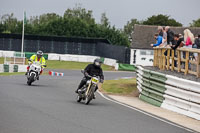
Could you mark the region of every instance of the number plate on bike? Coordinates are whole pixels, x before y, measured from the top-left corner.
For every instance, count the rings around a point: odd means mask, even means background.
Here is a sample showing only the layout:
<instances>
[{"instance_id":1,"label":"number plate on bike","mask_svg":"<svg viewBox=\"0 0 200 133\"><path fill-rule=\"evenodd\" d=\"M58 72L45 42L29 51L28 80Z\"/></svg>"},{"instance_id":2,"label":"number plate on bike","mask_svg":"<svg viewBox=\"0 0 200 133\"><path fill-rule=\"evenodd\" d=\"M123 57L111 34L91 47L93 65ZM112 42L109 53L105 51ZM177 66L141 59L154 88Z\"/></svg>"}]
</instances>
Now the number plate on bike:
<instances>
[{"instance_id":1,"label":"number plate on bike","mask_svg":"<svg viewBox=\"0 0 200 133\"><path fill-rule=\"evenodd\" d=\"M92 82L93 82L97 83L98 81L98 79L94 78L92 78Z\"/></svg>"}]
</instances>

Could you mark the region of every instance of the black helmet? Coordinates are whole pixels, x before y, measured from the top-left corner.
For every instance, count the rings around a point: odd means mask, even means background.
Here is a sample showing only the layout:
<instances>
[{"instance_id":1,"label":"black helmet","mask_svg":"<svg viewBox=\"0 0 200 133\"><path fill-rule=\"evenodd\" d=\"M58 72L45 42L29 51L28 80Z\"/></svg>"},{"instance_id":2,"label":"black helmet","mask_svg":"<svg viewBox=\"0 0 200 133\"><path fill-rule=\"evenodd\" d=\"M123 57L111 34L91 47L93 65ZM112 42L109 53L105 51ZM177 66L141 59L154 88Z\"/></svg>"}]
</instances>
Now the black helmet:
<instances>
[{"instance_id":1,"label":"black helmet","mask_svg":"<svg viewBox=\"0 0 200 133\"><path fill-rule=\"evenodd\" d=\"M40 49L38 52L37 50L37 55L39 58L43 56L43 53Z\"/></svg>"},{"instance_id":2,"label":"black helmet","mask_svg":"<svg viewBox=\"0 0 200 133\"><path fill-rule=\"evenodd\" d=\"M103 62L99 59L98 58L94 60L94 64L96 67L100 67Z\"/></svg>"}]
</instances>

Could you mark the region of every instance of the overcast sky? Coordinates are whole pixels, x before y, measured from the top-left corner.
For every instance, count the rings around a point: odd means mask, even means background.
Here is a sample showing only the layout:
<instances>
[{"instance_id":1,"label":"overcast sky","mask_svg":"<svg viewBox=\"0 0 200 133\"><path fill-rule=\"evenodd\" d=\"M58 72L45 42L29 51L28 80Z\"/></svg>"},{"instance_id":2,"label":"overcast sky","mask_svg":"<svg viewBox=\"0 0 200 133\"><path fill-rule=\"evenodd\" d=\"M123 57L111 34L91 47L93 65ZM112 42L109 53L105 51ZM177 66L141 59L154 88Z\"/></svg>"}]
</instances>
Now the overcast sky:
<instances>
[{"instance_id":1,"label":"overcast sky","mask_svg":"<svg viewBox=\"0 0 200 133\"><path fill-rule=\"evenodd\" d=\"M28 18L31 16L38 16L45 13L56 13L60 15L63 15L66 9L75 7L76 4L81 4L83 8L93 11L93 16L99 24L102 12L105 12L111 23L111 25L115 25L118 28L122 28L127 22L133 18L140 20L144 20L153 15L163 14L170 16L185 26L189 26L192 21L200 18L200 0L0 0L0 16L9 13L14 13L14 16L21 20L22 20L23 16L23 10L25 10Z\"/></svg>"}]
</instances>

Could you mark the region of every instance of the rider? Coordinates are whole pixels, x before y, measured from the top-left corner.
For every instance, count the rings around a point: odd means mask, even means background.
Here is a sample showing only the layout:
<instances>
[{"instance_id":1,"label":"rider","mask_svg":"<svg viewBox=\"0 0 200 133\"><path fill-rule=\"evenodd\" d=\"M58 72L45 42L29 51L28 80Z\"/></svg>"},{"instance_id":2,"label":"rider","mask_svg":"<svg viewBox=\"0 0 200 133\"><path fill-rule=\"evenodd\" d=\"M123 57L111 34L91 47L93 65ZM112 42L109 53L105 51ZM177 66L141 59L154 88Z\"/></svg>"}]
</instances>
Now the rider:
<instances>
[{"instance_id":1,"label":"rider","mask_svg":"<svg viewBox=\"0 0 200 133\"><path fill-rule=\"evenodd\" d=\"M88 80L91 78L88 76L95 76L93 75L101 77L100 78L100 82L103 83L104 79L104 77L103 72L101 67L102 61L99 59L95 59L93 63L94 64L89 64L84 70L84 76L79 85L76 91L74 92L78 93L78 90L82 88L84 84L85 85L87 81ZM97 87L96 87L95 91L99 88Z\"/></svg>"},{"instance_id":2,"label":"rider","mask_svg":"<svg viewBox=\"0 0 200 133\"><path fill-rule=\"evenodd\" d=\"M29 64L27 68L27 72L25 74L26 76L29 71L30 65L35 61L41 62L40 63L42 68L40 72L41 75L43 71L43 70L45 66L44 66L46 63L44 56L43 58L43 53L40 49L39 52L38 50L36 55L32 55L29 60L28 64ZM39 80L39 76L38 75L37 80Z\"/></svg>"}]
</instances>

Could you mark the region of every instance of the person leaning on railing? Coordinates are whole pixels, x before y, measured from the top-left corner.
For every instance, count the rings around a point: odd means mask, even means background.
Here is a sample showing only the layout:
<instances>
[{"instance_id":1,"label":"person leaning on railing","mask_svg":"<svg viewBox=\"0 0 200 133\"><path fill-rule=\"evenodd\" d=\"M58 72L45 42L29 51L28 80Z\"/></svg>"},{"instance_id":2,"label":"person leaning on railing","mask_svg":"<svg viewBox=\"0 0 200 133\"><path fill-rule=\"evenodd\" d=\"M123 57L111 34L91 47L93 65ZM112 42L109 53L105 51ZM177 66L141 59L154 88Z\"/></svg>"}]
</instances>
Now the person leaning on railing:
<instances>
[{"instance_id":1,"label":"person leaning on railing","mask_svg":"<svg viewBox=\"0 0 200 133\"><path fill-rule=\"evenodd\" d=\"M174 56L177 57L176 53L176 49L179 47L183 47L184 43L184 38L178 34L175 34L174 36L174 40L176 43L176 44L171 46L171 47L174 51ZM174 66L177 67L177 62L175 59L174 64Z\"/></svg>"},{"instance_id":2,"label":"person leaning on railing","mask_svg":"<svg viewBox=\"0 0 200 133\"><path fill-rule=\"evenodd\" d=\"M155 44L150 44L150 46L155 47L160 45L161 43L162 45L162 39L164 38L156 33L154 36L154 37L157 41L157 43Z\"/></svg>"},{"instance_id":3,"label":"person leaning on railing","mask_svg":"<svg viewBox=\"0 0 200 133\"><path fill-rule=\"evenodd\" d=\"M197 38L196 36L195 38L195 42L193 46L193 48L200 49L200 33ZM198 56L198 54L196 53L194 53L195 60L197 60Z\"/></svg>"}]
</instances>

